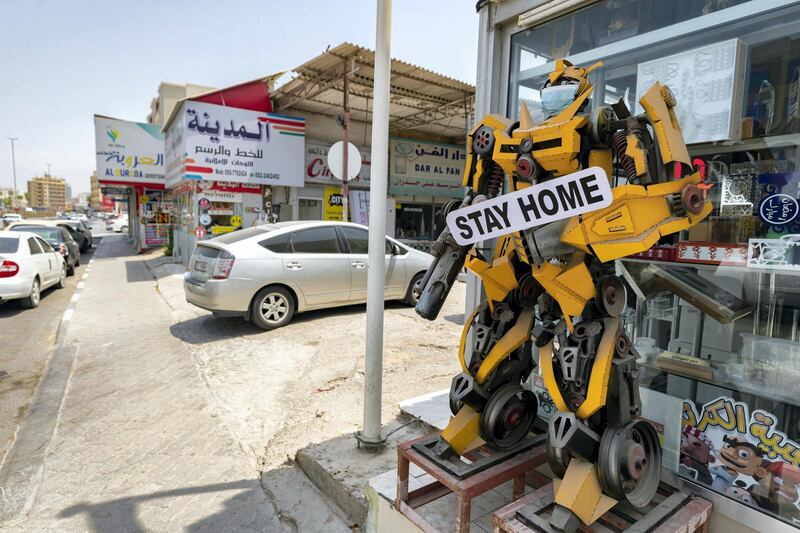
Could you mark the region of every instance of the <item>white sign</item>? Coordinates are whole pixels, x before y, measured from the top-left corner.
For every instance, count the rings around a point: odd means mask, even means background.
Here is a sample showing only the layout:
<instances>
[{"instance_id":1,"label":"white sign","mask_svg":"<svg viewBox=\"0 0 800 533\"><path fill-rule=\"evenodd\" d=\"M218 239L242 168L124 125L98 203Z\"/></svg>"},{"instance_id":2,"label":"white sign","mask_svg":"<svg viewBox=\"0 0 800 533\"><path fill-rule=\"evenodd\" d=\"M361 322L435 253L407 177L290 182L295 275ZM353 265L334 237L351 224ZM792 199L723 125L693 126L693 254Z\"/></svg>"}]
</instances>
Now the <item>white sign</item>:
<instances>
[{"instance_id":1,"label":"white sign","mask_svg":"<svg viewBox=\"0 0 800 533\"><path fill-rule=\"evenodd\" d=\"M349 208L352 222L364 225L368 225L369 221L369 191L359 190L349 190Z\"/></svg>"},{"instance_id":2,"label":"white sign","mask_svg":"<svg viewBox=\"0 0 800 533\"><path fill-rule=\"evenodd\" d=\"M309 183L332 184L341 185L341 180L335 177L328 166L328 154L330 146L326 143L319 141L307 140L305 147L305 182ZM370 155L369 150L365 150L359 149L360 156L362 163L359 174L350 180L349 184L361 184L368 185L370 178Z\"/></svg>"},{"instance_id":3,"label":"white sign","mask_svg":"<svg viewBox=\"0 0 800 533\"><path fill-rule=\"evenodd\" d=\"M305 119L191 101L185 101L176 117L167 130L167 183L170 187L184 179L207 180L221 180L231 182L265 185L302 186L305 125Z\"/></svg>"},{"instance_id":4,"label":"white sign","mask_svg":"<svg viewBox=\"0 0 800 533\"><path fill-rule=\"evenodd\" d=\"M610 205L613 197L607 176L601 167L592 167L570 174L450 212L446 218L447 225L458 244L466 245L600 209Z\"/></svg>"},{"instance_id":5,"label":"white sign","mask_svg":"<svg viewBox=\"0 0 800 533\"><path fill-rule=\"evenodd\" d=\"M390 159L388 191L390 195L399 196L421 195L426 196L459 198L463 196L462 178L467 154L464 146L435 143L425 141L398 139L389 139Z\"/></svg>"},{"instance_id":6,"label":"white sign","mask_svg":"<svg viewBox=\"0 0 800 533\"><path fill-rule=\"evenodd\" d=\"M114 182L148 184L164 184L164 137L157 125L127 121L94 115L96 149L96 169L99 183Z\"/></svg>"},{"instance_id":7,"label":"white sign","mask_svg":"<svg viewBox=\"0 0 800 533\"><path fill-rule=\"evenodd\" d=\"M668 86L676 97L677 103L675 110L686 144L723 140L737 140L740 136L744 73L743 47L737 38L658 59L638 64L636 92L637 112L641 112L642 108L638 101L656 80Z\"/></svg>"},{"instance_id":8,"label":"white sign","mask_svg":"<svg viewBox=\"0 0 800 533\"><path fill-rule=\"evenodd\" d=\"M344 145L343 141L338 141L331 146L328 153L328 165L333 175L339 179L343 179L344 155ZM349 180L358 175L361 167L361 156L356 146L348 142L348 166L347 179Z\"/></svg>"}]
</instances>

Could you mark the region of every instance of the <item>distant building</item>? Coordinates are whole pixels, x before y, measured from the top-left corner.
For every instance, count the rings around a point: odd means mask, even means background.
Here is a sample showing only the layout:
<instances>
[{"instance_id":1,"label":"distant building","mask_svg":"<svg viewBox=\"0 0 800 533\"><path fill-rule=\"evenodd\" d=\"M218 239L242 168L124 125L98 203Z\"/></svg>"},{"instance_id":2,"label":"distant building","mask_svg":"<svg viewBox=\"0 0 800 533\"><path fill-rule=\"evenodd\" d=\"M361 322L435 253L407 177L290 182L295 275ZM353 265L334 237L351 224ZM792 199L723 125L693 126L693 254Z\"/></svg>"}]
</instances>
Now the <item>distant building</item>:
<instances>
[{"instance_id":1,"label":"distant building","mask_svg":"<svg viewBox=\"0 0 800 533\"><path fill-rule=\"evenodd\" d=\"M66 182L63 178L56 178L49 175L39 177L35 177L28 181L28 192L29 206L35 209L56 210L63 210L67 208L68 202L67 190L68 186Z\"/></svg>"},{"instance_id":2,"label":"distant building","mask_svg":"<svg viewBox=\"0 0 800 533\"><path fill-rule=\"evenodd\" d=\"M102 207L102 196L96 173L97 172L93 172L90 178L90 191L89 204L93 209L100 210Z\"/></svg>"},{"instance_id":3,"label":"distant building","mask_svg":"<svg viewBox=\"0 0 800 533\"><path fill-rule=\"evenodd\" d=\"M14 199L14 189L9 187L10 188L0 188L0 209L17 207L18 208L23 208L27 206L27 202L23 190L17 190L17 197L15 202Z\"/></svg>"},{"instance_id":4,"label":"distant building","mask_svg":"<svg viewBox=\"0 0 800 533\"><path fill-rule=\"evenodd\" d=\"M163 82L159 86L158 93L151 101L151 110L147 117L147 123L163 125L176 103L181 100L215 90L215 88L211 87L188 83L189 84L178 84Z\"/></svg>"}]
</instances>

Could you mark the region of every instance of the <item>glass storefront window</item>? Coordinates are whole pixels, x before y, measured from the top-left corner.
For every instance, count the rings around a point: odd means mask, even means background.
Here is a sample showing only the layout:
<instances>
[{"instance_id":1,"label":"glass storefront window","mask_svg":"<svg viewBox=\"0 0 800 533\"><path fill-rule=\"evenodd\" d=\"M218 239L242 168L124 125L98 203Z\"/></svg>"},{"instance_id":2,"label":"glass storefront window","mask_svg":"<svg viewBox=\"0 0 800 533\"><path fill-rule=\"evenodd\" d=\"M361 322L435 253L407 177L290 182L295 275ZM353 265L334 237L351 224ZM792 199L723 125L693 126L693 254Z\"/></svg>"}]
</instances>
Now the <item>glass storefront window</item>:
<instances>
[{"instance_id":1,"label":"glass storefront window","mask_svg":"<svg viewBox=\"0 0 800 533\"><path fill-rule=\"evenodd\" d=\"M624 260L629 307L622 319L640 357L642 385L682 400L684 425L703 434L710 452L703 458L683 449L679 475L783 521L800 526L800 386L800 112L800 5L759 13L757 2L749 2L753 15L706 27L701 22L715 18L720 10L748 2L607 0L512 36L507 114L517 118L520 100L526 102L535 120L540 120L539 91L556 58L580 55L581 66L603 59L605 66L592 73L593 106L624 101L631 111L638 114L636 99L641 64L738 38L740 77L732 77L728 87L706 83L686 83L682 76L670 80L679 101L714 101L713 91L732 90L732 124L739 133L731 138L688 145L694 169L700 173L715 210L707 220L640 255ZM675 36L668 26L707 15L709 19L698 19L698 29ZM687 121L706 122L713 111L703 103ZM739 466L732 459L737 452L748 455L747 465ZM713 69L715 64L700 59L695 69ZM601 55L610 43L620 43L611 56ZM680 123L686 135L696 125ZM625 47L626 40L635 37L636 46ZM642 42L652 31L652 43Z\"/></svg>"}]
</instances>

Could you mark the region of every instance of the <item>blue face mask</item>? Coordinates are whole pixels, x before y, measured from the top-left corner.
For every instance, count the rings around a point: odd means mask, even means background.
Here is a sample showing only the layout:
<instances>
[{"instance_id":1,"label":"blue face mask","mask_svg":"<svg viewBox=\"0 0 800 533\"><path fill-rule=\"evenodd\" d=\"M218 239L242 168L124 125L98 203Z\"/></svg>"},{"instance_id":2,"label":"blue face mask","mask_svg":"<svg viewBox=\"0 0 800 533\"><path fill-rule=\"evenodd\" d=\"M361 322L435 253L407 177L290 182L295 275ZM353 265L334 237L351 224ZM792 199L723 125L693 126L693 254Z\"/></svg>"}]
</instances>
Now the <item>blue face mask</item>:
<instances>
[{"instance_id":1,"label":"blue face mask","mask_svg":"<svg viewBox=\"0 0 800 533\"><path fill-rule=\"evenodd\" d=\"M543 114L546 118L550 118L558 114L574 101L579 85L556 85L544 88L541 92L541 105Z\"/></svg>"}]
</instances>

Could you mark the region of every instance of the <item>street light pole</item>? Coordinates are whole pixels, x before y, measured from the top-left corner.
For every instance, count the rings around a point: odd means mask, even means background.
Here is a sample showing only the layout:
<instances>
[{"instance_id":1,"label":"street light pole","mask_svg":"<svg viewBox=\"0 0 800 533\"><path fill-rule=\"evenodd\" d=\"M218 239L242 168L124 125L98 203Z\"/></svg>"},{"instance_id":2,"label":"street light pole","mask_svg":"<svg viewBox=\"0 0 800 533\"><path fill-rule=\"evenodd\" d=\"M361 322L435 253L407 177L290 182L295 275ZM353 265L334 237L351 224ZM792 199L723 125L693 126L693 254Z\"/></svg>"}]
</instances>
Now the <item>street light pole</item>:
<instances>
[{"instance_id":1,"label":"street light pole","mask_svg":"<svg viewBox=\"0 0 800 533\"><path fill-rule=\"evenodd\" d=\"M12 163L13 188L12 208L16 206L17 200L17 188L16 179L15 156L15 147L14 143L19 139L12 137L6 137L11 141Z\"/></svg>"},{"instance_id":2,"label":"street light pole","mask_svg":"<svg viewBox=\"0 0 800 533\"><path fill-rule=\"evenodd\" d=\"M365 367L365 383L363 429L357 436L360 443L375 446L386 442L381 429L384 305L387 186L388 182L388 144L391 59L390 53L391 31L391 0L377 0L376 47L374 73L374 98L372 124L371 169L369 219L368 274Z\"/></svg>"}]
</instances>

